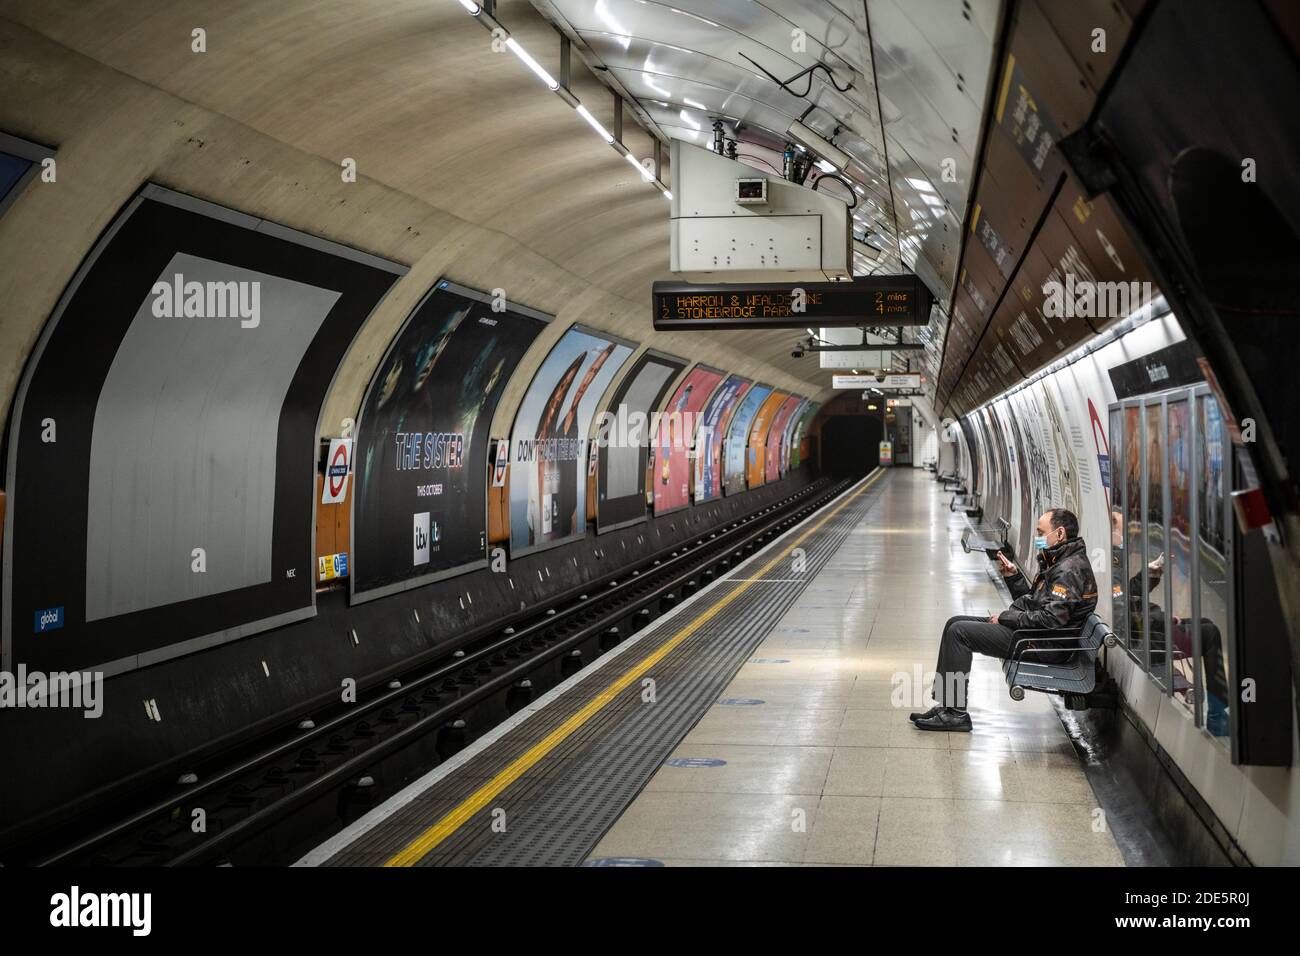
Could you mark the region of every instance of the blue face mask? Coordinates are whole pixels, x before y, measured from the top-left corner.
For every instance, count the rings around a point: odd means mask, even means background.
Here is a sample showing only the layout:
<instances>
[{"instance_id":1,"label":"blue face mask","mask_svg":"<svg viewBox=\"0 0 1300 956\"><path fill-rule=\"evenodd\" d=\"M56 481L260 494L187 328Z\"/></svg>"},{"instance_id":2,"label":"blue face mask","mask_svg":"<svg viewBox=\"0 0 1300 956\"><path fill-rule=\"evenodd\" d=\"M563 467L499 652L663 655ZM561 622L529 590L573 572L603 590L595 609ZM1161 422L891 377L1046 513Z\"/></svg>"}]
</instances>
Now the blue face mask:
<instances>
[{"instance_id":1,"label":"blue face mask","mask_svg":"<svg viewBox=\"0 0 1300 956\"><path fill-rule=\"evenodd\" d=\"M1047 547L1047 540L1045 536L1039 535L1034 538L1034 547L1038 550L1045 550Z\"/></svg>"}]
</instances>

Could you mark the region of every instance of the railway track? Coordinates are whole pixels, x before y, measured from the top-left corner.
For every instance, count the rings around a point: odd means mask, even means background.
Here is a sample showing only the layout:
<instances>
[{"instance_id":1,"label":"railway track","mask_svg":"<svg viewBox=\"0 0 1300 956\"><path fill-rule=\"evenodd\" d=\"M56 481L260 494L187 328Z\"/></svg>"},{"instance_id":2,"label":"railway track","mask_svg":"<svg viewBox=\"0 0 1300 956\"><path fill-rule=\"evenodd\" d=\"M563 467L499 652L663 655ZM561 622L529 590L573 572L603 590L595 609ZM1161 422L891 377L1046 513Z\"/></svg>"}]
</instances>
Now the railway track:
<instances>
[{"instance_id":1,"label":"railway track","mask_svg":"<svg viewBox=\"0 0 1300 956\"><path fill-rule=\"evenodd\" d=\"M415 661L399 675L358 690L358 702L320 708L231 752L204 760L171 786L137 794L108 820L72 833L66 825L0 850L5 864L124 866L141 865L285 864L465 745L658 617L843 491L851 481L822 479L775 503L687 544L650 554L641 562L509 619L451 653Z\"/></svg>"}]
</instances>

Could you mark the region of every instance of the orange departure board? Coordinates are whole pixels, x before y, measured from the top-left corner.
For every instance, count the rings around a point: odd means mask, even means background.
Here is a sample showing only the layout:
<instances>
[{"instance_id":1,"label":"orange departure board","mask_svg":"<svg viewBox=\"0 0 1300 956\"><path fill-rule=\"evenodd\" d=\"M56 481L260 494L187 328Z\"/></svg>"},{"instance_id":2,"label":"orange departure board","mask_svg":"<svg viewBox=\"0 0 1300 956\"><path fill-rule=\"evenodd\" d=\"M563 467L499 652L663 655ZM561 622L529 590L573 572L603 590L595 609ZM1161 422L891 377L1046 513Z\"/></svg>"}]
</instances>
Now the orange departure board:
<instances>
[{"instance_id":1,"label":"orange departure board","mask_svg":"<svg viewBox=\"0 0 1300 956\"><path fill-rule=\"evenodd\" d=\"M653 283L653 323L656 330L834 327L867 325L900 326L927 324L934 297L915 275L860 277L851 282L806 282L710 285L661 281Z\"/></svg>"}]
</instances>

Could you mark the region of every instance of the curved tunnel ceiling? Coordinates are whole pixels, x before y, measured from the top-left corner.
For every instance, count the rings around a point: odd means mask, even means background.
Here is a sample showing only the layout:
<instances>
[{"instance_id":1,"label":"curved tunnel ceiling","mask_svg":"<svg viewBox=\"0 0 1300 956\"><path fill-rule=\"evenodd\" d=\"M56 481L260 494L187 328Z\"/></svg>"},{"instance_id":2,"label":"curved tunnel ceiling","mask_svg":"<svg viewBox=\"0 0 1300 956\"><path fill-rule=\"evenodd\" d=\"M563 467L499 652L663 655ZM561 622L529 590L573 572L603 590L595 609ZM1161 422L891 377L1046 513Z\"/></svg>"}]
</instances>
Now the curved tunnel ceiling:
<instances>
[{"instance_id":1,"label":"curved tunnel ceiling","mask_svg":"<svg viewBox=\"0 0 1300 956\"><path fill-rule=\"evenodd\" d=\"M147 179L411 265L411 272L377 310L348 355L326 405L326 422L354 411L381 352L415 302L440 274L487 289L502 285L519 302L729 369L822 399L830 393L829 373L789 354L797 332L650 333L649 286L668 273L668 206L511 56L492 50L491 37L453 0L276 0L229 0L217 10L202 0L180 0L160 8L116 0L0 5L0 29L16 63L12 93L0 111L5 129L57 147L67 189L25 199L4 222L10 243L39 225L57 256L20 248L15 263L25 278L7 304L0 395L7 405L25 357L73 270L117 210ZM548 69L559 74L558 28L577 40L571 89L601 123L613 127L613 87L625 89L648 132L629 120L623 139L635 156L652 155L655 136L693 139L719 117L759 149L783 143L787 126L815 104L803 122L850 154L863 198L857 224L885 253L860 271L913 268L946 304L953 283L973 155L997 18L997 0L975 0L961 13L940 2L684 0L671 6L652 0L502 0L495 14ZM931 381L936 377L946 318L937 308L926 338ZM824 61L837 79L820 70L793 85L796 97L740 56L742 52L782 79ZM339 182L342 159L356 159L357 183ZM190 48L195 26L206 30L207 52ZM956 162L954 183L941 176L945 158ZM791 48L795 29L807 39L802 52Z\"/></svg>"},{"instance_id":2,"label":"curved tunnel ceiling","mask_svg":"<svg viewBox=\"0 0 1300 956\"><path fill-rule=\"evenodd\" d=\"M857 255L856 274L914 271L931 287L942 306L919 338L927 346L924 362L930 388L938 376L947 321L944 311L954 289L999 16L997 0L958 4L924 0L754 2L750 0L534 0L534 5L574 42L589 66L634 100L655 133L706 147L713 143L713 122L721 120L727 134L739 139L739 159L769 172L776 165L791 124L800 121L847 154L860 201L854 215L854 234L882 251L874 262ZM783 84L819 63L825 67Z\"/></svg>"}]
</instances>

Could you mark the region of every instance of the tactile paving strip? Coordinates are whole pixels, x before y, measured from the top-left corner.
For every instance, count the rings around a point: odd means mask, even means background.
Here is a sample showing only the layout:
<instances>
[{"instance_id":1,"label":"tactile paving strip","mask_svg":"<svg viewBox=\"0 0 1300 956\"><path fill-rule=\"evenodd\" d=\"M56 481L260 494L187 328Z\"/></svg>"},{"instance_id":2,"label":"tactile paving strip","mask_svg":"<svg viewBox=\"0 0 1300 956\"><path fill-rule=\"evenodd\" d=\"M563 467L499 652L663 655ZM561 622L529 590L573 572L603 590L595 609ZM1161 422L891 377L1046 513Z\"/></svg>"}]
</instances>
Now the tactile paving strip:
<instances>
[{"instance_id":1,"label":"tactile paving strip","mask_svg":"<svg viewBox=\"0 0 1300 956\"><path fill-rule=\"evenodd\" d=\"M580 864L719 695L879 496L887 472L802 542L807 570L795 579L784 561L769 571L765 580L744 584L781 550L773 549L736 572L673 618L650 625L630 652L598 665L593 673L330 858L325 865L382 865L572 716L608 686L737 590L743 591L645 674L655 682L655 702L644 702L642 681L634 682L565 739L414 865L421 866L468 865L559 866Z\"/></svg>"}]
</instances>

